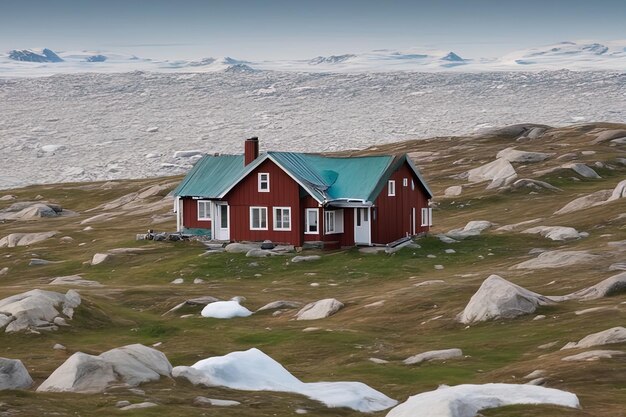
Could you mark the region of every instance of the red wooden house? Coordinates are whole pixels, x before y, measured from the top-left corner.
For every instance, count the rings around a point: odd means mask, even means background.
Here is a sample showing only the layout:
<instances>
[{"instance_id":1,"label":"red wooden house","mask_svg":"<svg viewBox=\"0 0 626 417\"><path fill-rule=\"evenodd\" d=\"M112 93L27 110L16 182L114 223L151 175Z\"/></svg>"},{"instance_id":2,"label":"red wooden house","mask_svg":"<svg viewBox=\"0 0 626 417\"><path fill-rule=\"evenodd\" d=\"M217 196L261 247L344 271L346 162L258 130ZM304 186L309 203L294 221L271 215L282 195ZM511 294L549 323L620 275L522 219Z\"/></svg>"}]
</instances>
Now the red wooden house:
<instances>
[{"instance_id":1,"label":"red wooden house","mask_svg":"<svg viewBox=\"0 0 626 417\"><path fill-rule=\"evenodd\" d=\"M406 236L427 232L432 224L432 212L428 205L432 193L418 170L406 154L393 156L335 157L289 152L267 152L259 155L257 137L245 141L245 155L229 155L205 156L199 161L175 190L178 231L185 233L206 235L221 241L261 241L266 240L298 246L314 242L327 246L344 246L386 244Z\"/></svg>"}]
</instances>

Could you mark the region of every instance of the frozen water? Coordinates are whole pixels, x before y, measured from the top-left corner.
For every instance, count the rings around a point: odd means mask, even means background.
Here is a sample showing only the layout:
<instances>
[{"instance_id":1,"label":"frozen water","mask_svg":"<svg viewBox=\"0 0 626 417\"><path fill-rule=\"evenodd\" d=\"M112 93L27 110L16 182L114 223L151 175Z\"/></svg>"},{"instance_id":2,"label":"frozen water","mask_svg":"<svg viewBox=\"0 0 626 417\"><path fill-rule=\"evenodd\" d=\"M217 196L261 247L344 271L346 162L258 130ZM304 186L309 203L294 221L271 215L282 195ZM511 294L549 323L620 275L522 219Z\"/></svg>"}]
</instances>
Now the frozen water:
<instances>
[{"instance_id":1,"label":"frozen water","mask_svg":"<svg viewBox=\"0 0 626 417\"><path fill-rule=\"evenodd\" d=\"M137 178L184 173L190 166L189 158L174 158L175 151L198 150L208 153L241 153L244 139L251 136L260 136L262 150L311 151L334 151L408 139L471 133L483 127L527 122L562 125L582 120L626 122L626 73L563 71L543 72L421 73L400 72L378 73L306 73L271 71L251 72L171 73L69 74L35 78L0 78L0 189L39 183ZM59 147L48 153L50 143ZM159 131L148 132L156 125Z\"/></svg>"}]
</instances>

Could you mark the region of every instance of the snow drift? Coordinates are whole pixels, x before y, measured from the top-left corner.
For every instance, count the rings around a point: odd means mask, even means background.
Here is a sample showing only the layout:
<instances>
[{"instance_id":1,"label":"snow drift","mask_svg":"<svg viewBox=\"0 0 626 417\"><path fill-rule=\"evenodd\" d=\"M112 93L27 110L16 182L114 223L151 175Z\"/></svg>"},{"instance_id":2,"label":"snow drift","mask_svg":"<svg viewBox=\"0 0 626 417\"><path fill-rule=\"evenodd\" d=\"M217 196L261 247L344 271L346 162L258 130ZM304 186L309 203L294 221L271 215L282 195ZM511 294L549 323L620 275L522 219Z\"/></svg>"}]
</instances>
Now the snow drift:
<instances>
[{"instance_id":1,"label":"snow drift","mask_svg":"<svg viewBox=\"0 0 626 417\"><path fill-rule=\"evenodd\" d=\"M442 386L436 390L412 396L405 402L392 409L386 417L473 417L481 410L516 404L550 404L574 408L579 408L579 401L575 394L555 389L529 385L507 384L493 383L495 384L475 385L468 384L450 387Z\"/></svg>"},{"instance_id":2,"label":"snow drift","mask_svg":"<svg viewBox=\"0 0 626 417\"><path fill-rule=\"evenodd\" d=\"M245 351L233 352L224 356L208 358L200 361L190 367L182 366L175 367L172 373L173 377L182 377L188 379L191 383L209 386L221 386L239 390L288 392L300 394L321 402L331 408L340 407L345 407L364 412L372 412L384 410L397 404L396 401L360 382L328 382L306 383L301 381L290 373L280 364L258 349L254 348Z\"/></svg>"}]
</instances>

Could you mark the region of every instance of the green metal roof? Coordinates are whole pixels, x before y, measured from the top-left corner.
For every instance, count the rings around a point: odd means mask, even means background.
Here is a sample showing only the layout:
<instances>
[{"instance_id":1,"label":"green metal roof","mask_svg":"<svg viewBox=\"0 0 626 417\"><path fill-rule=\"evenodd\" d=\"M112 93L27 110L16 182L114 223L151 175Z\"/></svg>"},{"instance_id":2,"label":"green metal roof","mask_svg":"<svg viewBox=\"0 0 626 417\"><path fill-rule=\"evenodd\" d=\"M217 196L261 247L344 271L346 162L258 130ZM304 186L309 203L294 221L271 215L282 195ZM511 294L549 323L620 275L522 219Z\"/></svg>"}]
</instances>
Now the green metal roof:
<instances>
[{"instance_id":1,"label":"green metal roof","mask_svg":"<svg viewBox=\"0 0 626 417\"><path fill-rule=\"evenodd\" d=\"M404 162L408 162L431 199L432 194L418 170L406 155L397 156L331 157L301 153L283 152L269 152L259 156L256 160L244 167L242 155L206 156L199 161L174 191L175 196L194 196L208 198L222 198L239 182L265 160L270 159L292 176L311 196L321 203L352 200L372 203L382 190L391 174Z\"/></svg>"},{"instance_id":2,"label":"green metal roof","mask_svg":"<svg viewBox=\"0 0 626 417\"><path fill-rule=\"evenodd\" d=\"M173 192L174 196L193 197L216 198L226 189L232 185L234 181L240 177L245 170L243 155L220 155L216 156L206 155L198 161L183 180Z\"/></svg>"}]
</instances>

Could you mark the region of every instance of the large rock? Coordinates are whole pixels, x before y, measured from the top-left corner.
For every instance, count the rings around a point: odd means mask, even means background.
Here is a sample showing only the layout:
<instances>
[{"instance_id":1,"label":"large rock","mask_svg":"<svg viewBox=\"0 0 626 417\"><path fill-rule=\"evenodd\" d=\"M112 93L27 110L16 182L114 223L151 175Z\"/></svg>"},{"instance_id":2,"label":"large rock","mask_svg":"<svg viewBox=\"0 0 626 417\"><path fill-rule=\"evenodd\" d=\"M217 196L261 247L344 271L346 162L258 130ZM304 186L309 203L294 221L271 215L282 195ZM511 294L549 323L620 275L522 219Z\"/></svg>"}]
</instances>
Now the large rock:
<instances>
[{"instance_id":1,"label":"large rock","mask_svg":"<svg viewBox=\"0 0 626 417\"><path fill-rule=\"evenodd\" d=\"M434 391L425 392L411 397L405 402L392 409L385 417L476 417L481 410L517 404L549 404L575 408L579 408L579 402L577 396L571 393L555 389L532 385L504 384L493 384L475 385L465 384L467 385L447 386L443 385Z\"/></svg>"},{"instance_id":2,"label":"large rock","mask_svg":"<svg viewBox=\"0 0 626 417\"><path fill-rule=\"evenodd\" d=\"M39 328L56 328L53 324L55 319L64 315L69 318L72 318L74 309L81 303L80 295L74 290L69 290L65 295L60 293L36 289L23 293L19 294L0 300L0 315L8 317L8 322L7 319L0 320L0 324L5 323L7 333L30 329L35 330Z\"/></svg>"},{"instance_id":3,"label":"large rock","mask_svg":"<svg viewBox=\"0 0 626 417\"><path fill-rule=\"evenodd\" d=\"M71 356L44 381L37 389L38 392L61 392L94 393L103 392L108 385L116 381L112 364L96 356L90 355L80 352L76 352Z\"/></svg>"},{"instance_id":4,"label":"large rock","mask_svg":"<svg viewBox=\"0 0 626 417\"><path fill-rule=\"evenodd\" d=\"M554 214L565 214L585 209L599 205L605 203L607 199L611 197L613 191L609 190L601 190L591 194L577 198L555 212Z\"/></svg>"},{"instance_id":5,"label":"large rock","mask_svg":"<svg viewBox=\"0 0 626 417\"><path fill-rule=\"evenodd\" d=\"M461 349L450 349L431 351L418 354L410 357L404 360L403 363L409 365L415 364L419 364L426 361L438 361L459 358L463 356Z\"/></svg>"},{"instance_id":6,"label":"large rock","mask_svg":"<svg viewBox=\"0 0 626 417\"><path fill-rule=\"evenodd\" d=\"M475 183L487 181L491 181L490 185L487 187L488 189L501 187L502 186L507 185L514 181L517 176L516 172L510 162L503 158L500 158L485 165L468 171L467 174L469 182Z\"/></svg>"},{"instance_id":7,"label":"large rock","mask_svg":"<svg viewBox=\"0 0 626 417\"><path fill-rule=\"evenodd\" d=\"M174 312L186 306L201 306L203 307L210 303L220 301L219 299L211 296L204 296L195 298L191 299L188 299L178 304L169 310L165 313L163 315Z\"/></svg>"},{"instance_id":8,"label":"large rock","mask_svg":"<svg viewBox=\"0 0 626 417\"><path fill-rule=\"evenodd\" d=\"M32 385L33 381L24 365L20 360L10 359L0 357L0 391L5 390L11 390L28 388Z\"/></svg>"},{"instance_id":9,"label":"large rock","mask_svg":"<svg viewBox=\"0 0 626 417\"><path fill-rule=\"evenodd\" d=\"M562 168L571 169L581 176L585 178L599 179L601 178L593 169L582 163L569 163L571 164L566 164L562 166Z\"/></svg>"},{"instance_id":10,"label":"large rock","mask_svg":"<svg viewBox=\"0 0 626 417\"><path fill-rule=\"evenodd\" d=\"M458 196L462 194L462 186L458 185L456 186L451 186L445 189L444 194L445 197L454 197Z\"/></svg>"},{"instance_id":11,"label":"large rock","mask_svg":"<svg viewBox=\"0 0 626 417\"><path fill-rule=\"evenodd\" d=\"M269 310L284 309L293 309L301 307L301 303L297 302L282 300L271 302L259 308L257 311L258 312Z\"/></svg>"},{"instance_id":12,"label":"large rock","mask_svg":"<svg viewBox=\"0 0 626 417\"><path fill-rule=\"evenodd\" d=\"M566 344L561 350L576 348L587 348L595 346L601 346L609 344L626 343L626 328L622 327L614 327L610 329L589 335L577 342L571 342Z\"/></svg>"},{"instance_id":13,"label":"large rock","mask_svg":"<svg viewBox=\"0 0 626 417\"><path fill-rule=\"evenodd\" d=\"M524 221L518 223L510 224L499 227L494 230L501 232L510 232L518 230L526 226L537 223L543 220L543 218L539 218L535 219Z\"/></svg>"},{"instance_id":14,"label":"large rock","mask_svg":"<svg viewBox=\"0 0 626 417\"><path fill-rule=\"evenodd\" d=\"M12 248L12 247L32 245L44 241L54 236L59 233L55 231L49 231L51 232L28 233L13 233L6 236L0 239L0 248L7 247Z\"/></svg>"},{"instance_id":15,"label":"large rock","mask_svg":"<svg viewBox=\"0 0 626 417\"><path fill-rule=\"evenodd\" d=\"M539 190L546 189L551 191L558 192L562 191L561 189L550 184L544 181L537 180L531 179L524 178L516 180L512 183L511 188L514 189L526 188L534 190Z\"/></svg>"},{"instance_id":16,"label":"large rock","mask_svg":"<svg viewBox=\"0 0 626 417\"><path fill-rule=\"evenodd\" d=\"M310 303L304 306L296 315L297 320L315 320L328 317L334 314L344 307L344 304L333 298L329 298Z\"/></svg>"},{"instance_id":17,"label":"large rock","mask_svg":"<svg viewBox=\"0 0 626 417\"><path fill-rule=\"evenodd\" d=\"M600 256L591 254L585 251L574 251L556 250L541 253L537 258L528 260L513 266L511 269L531 269L554 268L561 268L584 263L592 263L600 259Z\"/></svg>"},{"instance_id":18,"label":"large rock","mask_svg":"<svg viewBox=\"0 0 626 417\"><path fill-rule=\"evenodd\" d=\"M60 215L63 209L59 206L54 204L48 204L41 202L23 202L19 203L16 203L4 209L0 210L0 220L29 220L48 217L56 217Z\"/></svg>"},{"instance_id":19,"label":"large rock","mask_svg":"<svg viewBox=\"0 0 626 417\"><path fill-rule=\"evenodd\" d=\"M588 236L588 233L584 232L579 232L574 228L570 227L558 226L539 226L530 228L523 231L520 233L529 234L539 234L544 237L556 241L562 241L566 240L577 239Z\"/></svg>"},{"instance_id":20,"label":"large rock","mask_svg":"<svg viewBox=\"0 0 626 417\"><path fill-rule=\"evenodd\" d=\"M260 249L260 245L239 243L235 242L236 243L231 243L229 244L224 248L226 252L233 253L247 253L252 250L256 249Z\"/></svg>"},{"instance_id":21,"label":"large rock","mask_svg":"<svg viewBox=\"0 0 626 417\"><path fill-rule=\"evenodd\" d=\"M626 352L613 350L594 350L590 351L584 352L578 354L564 357L560 360L565 361L596 361L600 359L609 359L615 356L621 356L626 354Z\"/></svg>"},{"instance_id":22,"label":"large rock","mask_svg":"<svg viewBox=\"0 0 626 417\"><path fill-rule=\"evenodd\" d=\"M536 310L538 306L553 304L552 300L539 294L530 291L512 283L497 275L491 275L484 281L479 289L471 298L468 304L462 312L457 316L457 320L462 323L466 324L494 319L507 318L513 318L518 316L532 313Z\"/></svg>"},{"instance_id":23,"label":"large rock","mask_svg":"<svg viewBox=\"0 0 626 417\"><path fill-rule=\"evenodd\" d=\"M146 382L158 380L162 376L170 376L172 368L170 363L162 352L139 344L135 344L109 350L98 356L90 355L80 352L75 353L58 368L38 387L37 391L89 393L96 393L105 391L110 385L122 382L127 386L132 387Z\"/></svg>"},{"instance_id":24,"label":"large rock","mask_svg":"<svg viewBox=\"0 0 626 417\"><path fill-rule=\"evenodd\" d=\"M540 162L548 158L554 154L543 153L539 152L529 152L517 150L513 147L509 147L501 151L497 154L496 158L500 159L504 159L510 162L525 163L531 163Z\"/></svg>"},{"instance_id":25,"label":"large rock","mask_svg":"<svg viewBox=\"0 0 626 417\"><path fill-rule=\"evenodd\" d=\"M606 130L602 132L597 135L595 140L591 143L596 144L601 143L612 140L617 138L626 137L626 130L623 130L615 129L613 130Z\"/></svg>"},{"instance_id":26,"label":"large rock","mask_svg":"<svg viewBox=\"0 0 626 417\"><path fill-rule=\"evenodd\" d=\"M447 236L454 239L464 239L471 236L476 236L481 234L481 232L493 226L492 222L486 221L469 221L464 228L458 229L453 229L446 233Z\"/></svg>"},{"instance_id":27,"label":"large rock","mask_svg":"<svg viewBox=\"0 0 626 417\"><path fill-rule=\"evenodd\" d=\"M617 185L610 196L607 201L613 201L622 198L626 198L626 180L624 180L617 184Z\"/></svg>"},{"instance_id":28,"label":"large rock","mask_svg":"<svg viewBox=\"0 0 626 417\"><path fill-rule=\"evenodd\" d=\"M73 275L69 276L55 277L48 285L71 286L75 286L98 287L103 287L103 285L96 281L91 280L87 280L83 278L79 275Z\"/></svg>"},{"instance_id":29,"label":"large rock","mask_svg":"<svg viewBox=\"0 0 626 417\"><path fill-rule=\"evenodd\" d=\"M584 289L570 294L563 297L565 299L569 299L592 300L610 296L626 291L626 272L624 272L610 277L593 286Z\"/></svg>"},{"instance_id":30,"label":"large rock","mask_svg":"<svg viewBox=\"0 0 626 417\"><path fill-rule=\"evenodd\" d=\"M303 256L299 255L292 258L291 261L293 263L305 262L316 261L321 259L321 256L317 255L313 255Z\"/></svg>"},{"instance_id":31,"label":"large rock","mask_svg":"<svg viewBox=\"0 0 626 417\"><path fill-rule=\"evenodd\" d=\"M92 265L96 265L101 264L108 261L112 258L111 254L105 253L97 253L92 257L91 264Z\"/></svg>"}]
</instances>

